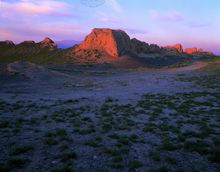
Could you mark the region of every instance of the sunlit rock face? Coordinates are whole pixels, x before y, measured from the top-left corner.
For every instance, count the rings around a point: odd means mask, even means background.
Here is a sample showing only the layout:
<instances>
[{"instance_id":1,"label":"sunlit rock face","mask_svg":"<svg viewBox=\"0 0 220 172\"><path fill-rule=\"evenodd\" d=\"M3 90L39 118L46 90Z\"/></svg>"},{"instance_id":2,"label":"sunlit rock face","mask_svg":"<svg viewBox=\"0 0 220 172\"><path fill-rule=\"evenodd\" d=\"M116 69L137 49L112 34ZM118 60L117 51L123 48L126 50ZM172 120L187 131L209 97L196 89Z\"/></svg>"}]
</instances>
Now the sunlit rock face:
<instances>
[{"instance_id":1,"label":"sunlit rock face","mask_svg":"<svg viewBox=\"0 0 220 172\"><path fill-rule=\"evenodd\" d=\"M192 54L198 52L197 48L186 48L185 51L185 53L190 54Z\"/></svg>"},{"instance_id":2,"label":"sunlit rock face","mask_svg":"<svg viewBox=\"0 0 220 172\"><path fill-rule=\"evenodd\" d=\"M179 52L177 53L183 53L183 49L181 44L179 43L171 46L167 46L163 48L171 49L175 49Z\"/></svg>"},{"instance_id":3,"label":"sunlit rock face","mask_svg":"<svg viewBox=\"0 0 220 172\"><path fill-rule=\"evenodd\" d=\"M132 47L132 45L130 39L130 38L124 31L120 30L114 30L106 28L102 29L95 28L92 31L84 40L79 46L78 48L81 49L95 49L106 52L107 53L111 56L113 57L117 57L123 55L127 52L131 51Z\"/></svg>"},{"instance_id":4,"label":"sunlit rock face","mask_svg":"<svg viewBox=\"0 0 220 172\"><path fill-rule=\"evenodd\" d=\"M54 41L47 37L45 38L44 39L44 40L39 43L42 49L43 48L48 48L49 50L53 50L57 48L57 46Z\"/></svg>"},{"instance_id":5,"label":"sunlit rock face","mask_svg":"<svg viewBox=\"0 0 220 172\"><path fill-rule=\"evenodd\" d=\"M202 57L211 56L215 56L214 53L203 50L205 49L199 48L200 49L196 48L186 48L185 53L187 54L194 55L196 57Z\"/></svg>"}]
</instances>

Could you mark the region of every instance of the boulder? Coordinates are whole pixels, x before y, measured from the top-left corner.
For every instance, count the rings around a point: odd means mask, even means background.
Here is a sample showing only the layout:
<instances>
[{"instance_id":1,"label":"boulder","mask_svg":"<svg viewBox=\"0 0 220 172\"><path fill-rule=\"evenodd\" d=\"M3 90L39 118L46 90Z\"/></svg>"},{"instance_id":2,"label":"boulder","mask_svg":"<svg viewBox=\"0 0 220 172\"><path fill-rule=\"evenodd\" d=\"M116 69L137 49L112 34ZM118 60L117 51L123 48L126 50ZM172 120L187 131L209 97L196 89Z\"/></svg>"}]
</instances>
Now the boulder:
<instances>
[{"instance_id":1,"label":"boulder","mask_svg":"<svg viewBox=\"0 0 220 172\"><path fill-rule=\"evenodd\" d=\"M130 39L130 38L124 31L120 30L114 30L106 28L96 28L92 30L92 31L84 40L78 47L80 49L95 49L101 51L103 51L110 55L110 56L115 57L121 56L131 51L132 47L132 45Z\"/></svg>"}]
</instances>

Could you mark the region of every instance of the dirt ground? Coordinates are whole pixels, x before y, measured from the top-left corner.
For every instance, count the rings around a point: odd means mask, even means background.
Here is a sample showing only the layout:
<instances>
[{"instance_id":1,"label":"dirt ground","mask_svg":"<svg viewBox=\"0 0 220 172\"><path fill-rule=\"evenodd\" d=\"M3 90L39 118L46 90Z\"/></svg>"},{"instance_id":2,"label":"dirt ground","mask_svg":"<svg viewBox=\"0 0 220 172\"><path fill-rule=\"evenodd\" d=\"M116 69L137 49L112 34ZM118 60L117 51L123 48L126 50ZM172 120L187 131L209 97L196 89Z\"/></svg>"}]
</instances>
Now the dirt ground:
<instances>
[{"instance_id":1,"label":"dirt ground","mask_svg":"<svg viewBox=\"0 0 220 172\"><path fill-rule=\"evenodd\" d=\"M153 172L176 171L193 172L197 171L204 172L220 172L220 94L218 73L209 72L205 70L211 65L210 62L198 61L189 66L178 68L165 68L155 69L149 68L129 69L114 69L104 66L87 66L83 67L67 65L45 65L41 66L26 62L17 62L1 65L0 75L0 171L43 171L95 171L146 171Z\"/></svg>"}]
</instances>

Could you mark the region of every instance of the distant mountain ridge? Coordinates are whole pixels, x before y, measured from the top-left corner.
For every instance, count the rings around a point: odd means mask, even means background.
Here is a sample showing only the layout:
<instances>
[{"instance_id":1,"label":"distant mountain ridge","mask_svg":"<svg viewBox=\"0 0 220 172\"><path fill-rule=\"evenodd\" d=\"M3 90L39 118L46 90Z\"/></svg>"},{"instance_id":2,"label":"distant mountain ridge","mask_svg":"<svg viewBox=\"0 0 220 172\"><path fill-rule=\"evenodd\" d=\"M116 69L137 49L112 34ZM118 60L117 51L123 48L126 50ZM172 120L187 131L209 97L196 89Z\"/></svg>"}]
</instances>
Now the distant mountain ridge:
<instances>
[{"instance_id":1,"label":"distant mountain ridge","mask_svg":"<svg viewBox=\"0 0 220 172\"><path fill-rule=\"evenodd\" d=\"M115 30L107 28L94 28L85 38L82 42L70 40L58 41L56 43L51 39L47 37L41 41L37 43L31 40L29 41L25 41L19 44L15 45L12 41L8 40L4 41L0 41L0 53L1 51L0 61L10 62L16 60L25 60L37 63L61 63L84 64L116 63L118 62L122 63L126 63L132 64L132 60L136 64L147 64L152 62L155 64L161 62L166 65L174 63L181 61L185 59L194 58L210 57L214 56L214 54L201 49L193 48L187 48L184 52L181 44L177 44L170 46L161 47L156 44L149 44L143 41L141 41L135 38L131 39L125 31L121 30ZM72 46L69 48L67 47Z\"/></svg>"},{"instance_id":2,"label":"distant mountain ridge","mask_svg":"<svg viewBox=\"0 0 220 172\"><path fill-rule=\"evenodd\" d=\"M69 48L77 44L79 44L83 41L71 40L63 40L59 41L55 41L57 45L58 48L64 48L62 49L66 48Z\"/></svg>"}]
</instances>

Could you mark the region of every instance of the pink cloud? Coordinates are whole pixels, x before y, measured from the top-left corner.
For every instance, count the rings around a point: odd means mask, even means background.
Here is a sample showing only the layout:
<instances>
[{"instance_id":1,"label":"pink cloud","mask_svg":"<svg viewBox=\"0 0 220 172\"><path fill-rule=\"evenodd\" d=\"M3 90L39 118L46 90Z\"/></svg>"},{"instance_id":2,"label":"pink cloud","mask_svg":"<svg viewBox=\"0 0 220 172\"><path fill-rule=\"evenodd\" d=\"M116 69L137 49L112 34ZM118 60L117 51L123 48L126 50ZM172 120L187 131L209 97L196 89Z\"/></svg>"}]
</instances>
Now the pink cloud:
<instances>
[{"instance_id":1,"label":"pink cloud","mask_svg":"<svg viewBox=\"0 0 220 172\"><path fill-rule=\"evenodd\" d=\"M55 40L72 39L81 40L85 34L86 32L85 30L78 25L77 25L73 23L55 23L51 24L41 23L42 24L37 24L33 26L29 25L27 30L27 28L23 26L17 26L16 28L10 27L0 27L0 31L1 35L0 36L0 40L4 40L9 39L16 42L16 43L20 42L24 40L32 40L39 41L43 39L45 37L50 37Z\"/></svg>"},{"instance_id":2,"label":"pink cloud","mask_svg":"<svg viewBox=\"0 0 220 172\"><path fill-rule=\"evenodd\" d=\"M20 14L39 15L48 15L53 14L66 15L70 13L69 5L63 2L56 1L50 0L37 1L29 0L23 0L12 3L8 2L5 1L1 2L1 13L6 13L11 14L9 13L16 14L14 13Z\"/></svg>"}]
</instances>

